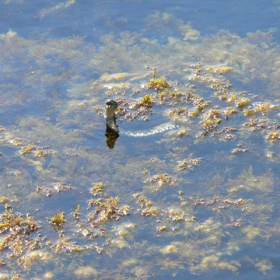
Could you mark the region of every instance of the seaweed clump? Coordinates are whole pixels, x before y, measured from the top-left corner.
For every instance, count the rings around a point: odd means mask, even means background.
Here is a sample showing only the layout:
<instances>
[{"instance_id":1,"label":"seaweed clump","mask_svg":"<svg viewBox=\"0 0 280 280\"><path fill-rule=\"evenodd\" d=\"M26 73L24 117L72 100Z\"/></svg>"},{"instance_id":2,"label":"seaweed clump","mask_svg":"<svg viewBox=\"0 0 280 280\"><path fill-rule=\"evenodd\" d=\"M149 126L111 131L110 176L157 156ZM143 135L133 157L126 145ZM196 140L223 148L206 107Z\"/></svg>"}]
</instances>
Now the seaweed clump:
<instances>
[{"instance_id":1,"label":"seaweed clump","mask_svg":"<svg viewBox=\"0 0 280 280\"><path fill-rule=\"evenodd\" d=\"M18 259L18 263L24 267L26 269L30 270L31 266L36 262L41 261L45 262L45 263L51 260L51 254L47 253L46 251L40 250L34 250L36 251L28 252L22 257ZM50 274L46 274L46 276L48 275L52 275ZM14 279L16 278L11 278ZM47 277L46 279L48 279Z\"/></svg>"},{"instance_id":2,"label":"seaweed clump","mask_svg":"<svg viewBox=\"0 0 280 280\"><path fill-rule=\"evenodd\" d=\"M136 199L137 203L141 206L141 210L140 211L142 216L147 216L156 217L159 212L159 208L154 206L153 205L152 200L143 196L139 193L137 193L133 195L134 199Z\"/></svg>"},{"instance_id":3,"label":"seaweed clump","mask_svg":"<svg viewBox=\"0 0 280 280\"><path fill-rule=\"evenodd\" d=\"M167 81L165 77L161 77L159 78L152 78L147 86L149 90L150 89L161 90L165 89L170 88L170 84Z\"/></svg>"},{"instance_id":4,"label":"seaweed clump","mask_svg":"<svg viewBox=\"0 0 280 280\"><path fill-rule=\"evenodd\" d=\"M63 227L66 222L66 220L63 212L59 211L58 212L55 216L54 215L51 219L51 223L55 231L63 229Z\"/></svg>"},{"instance_id":5,"label":"seaweed clump","mask_svg":"<svg viewBox=\"0 0 280 280\"><path fill-rule=\"evenodd\" d=\"M266 139L271 142L273 143L280 139L280 133L276 132L271 132L267 135Z\"/></svg>"},{"instance_id":6,"label":"seaweed clump","mask_svg":"<svg viewBox=\"0 0 280 280\"><path fill-rule=\"evenodd\" d=\"M53 153L50 151L43 151L43 149L38 147L34 145L29 144L25 147L22 147L20 151L20 154L23 155L29 154L33 154L37 157L43 157L48 156L46 155Z\"/></svg>"},{"instance_id":7,"label":"seaweed clump","mask_svg":"<svg viewBox=\"0 0 280 280\"><path fill-rule=\"evenodd\" d=\"M36 150L36 146L35 146L28 144L28 146L26 147L21 148L21 152L20 150L21 155L28 154L32 152L34 150Z\"/></svg>"},{"instance_id":8,"label":"seaweed clump","mask_svg":"<svg viewBox=\"0 0 280 280\"><path fill-rule=\"evenodd\" d=\"M253 107L249 106L248 109L244 110L244 116L246 117L253 116L260 113L263 115L265 115L270 111L275 109L278 107L275 105L273 105L269 103L265 103L259 102L254 104L253 103Z\"/></svg>"},{"instance_id":9,"label":"seaweed clump","mask_svg":"<svg viewBox=\"0 0 280 280\"><path fill-rule=\"evenodd\" d=\"M206 71L214 72L220 74L222 74L227 73L232 71L232 68L228 66L207 66L206 69Z\"/></svg>"},{"instance_id":10,"label":"seaweed clump","mask_svg":"<svg viewBox=\"0 0 280 280\"><path fill-rule=\"evenodd\" d=\"M103 186L102 182L96 184L95 185L94 183L90 192L95 196L99 195L97 194L101 192L102 192L103 188Z\"/></svg>"},{"instance_id":11,"label":"seaweed clump","mask_svg":"<svg viewBox=\"0 0 280 280\"><path fill-rule=\"evenodd\" d=\"M99 197L95 199L91 198L88 202L88 210L95 206L95 211L88 214L88 221L92 222L91 226L95 226L109 221L112 220L120 220L122 216L128 215L129 213L129 206L125 205L121 207L119 207L119 197L107 197L107 195L102 192L104 187L102 182L92 186L91 193L95 196L102 196L104 197Z\"/></svg>"},{"instance_id":12,"label":"seaweed clump","mask_svg":"<svg viewBox=\"0 0 280 280\"><path fill-rule=\"evenodd\" d=\"M108 197L110 198L100 199L102 198L95 199L91 199L88 201L89 207L91 207L95 204L96 208L95 212L91 213L88 215L88 219L94 223L92 224L98 224L106 222L110 220L110 219L114 220L118 220L121 218L118 216L122 214L118 207L119 198L117 197Z\"/></svg>"},{"instance_id":13,"label":"seaweed clump","mask_svg":"<svg viewBox=\"0 0 280 280\"><path fill-rule=\"evenodd\" d=\"M149 94L145 95L145 96L134 103L131 108L134 109L136 109L140 107L144 108L148 108L152 106L151 105L155 103L155 102L152 97L152 94Z\"/></svg>"},{"instance_id":14,"label":"seaweed clump","mask_svg":"<svg viewBox=\"0 0 280 280\"><path fill-rule=\"evenodd\" d=\"M155 103L152 97L152 94L147 95L149 94L146 95L141 99L138 101L139 106L149 107L154 103Z\"/></svg>"},{"instance_id":15,"label":"seaweed clump","mask_svg":"<svg viewBox=\"0 0 280 280\"><path fill-rule=\"evenodd\" d=\"M54 247L55 247L55 251L56 253L63 252L81 252L85 251L85 249L73 243L70 238L63 234L60 234L58 242L56 243Z\"/></svg>"},{"instance_id":16,"label":"seaweed clump","mask_svg":"<svg viewBox=\"0 0 280 280\"><path fill-rule=\"evenodd\" d=\"M12 208L6 209L4 213L0 215L0 233L5 235L0 238L0 251L3 251L4 249L8 249L12 250L15 256L19 256L29 250L37 248L39 241L36 237L32 242L30 239L30 234L38 229L39 227L36 221L34 221L34 217L29 214L25 216L20 213L14 213Z\"/></svg>"}]
</instances>

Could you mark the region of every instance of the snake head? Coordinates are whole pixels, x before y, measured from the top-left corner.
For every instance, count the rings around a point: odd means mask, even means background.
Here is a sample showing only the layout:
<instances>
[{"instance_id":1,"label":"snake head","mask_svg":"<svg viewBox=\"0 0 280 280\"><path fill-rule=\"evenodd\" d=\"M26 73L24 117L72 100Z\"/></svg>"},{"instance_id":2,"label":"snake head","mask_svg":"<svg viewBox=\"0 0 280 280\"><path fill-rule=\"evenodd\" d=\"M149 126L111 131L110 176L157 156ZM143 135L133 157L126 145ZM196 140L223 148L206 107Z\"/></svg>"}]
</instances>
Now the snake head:
<instances>
[{"instance_id":1,"label":"snake head","mask_svg":"<svg viewBox=\"0 0 280 280\"><path fill-rule=\"evenodd\" d=\"M107 99L105 103L107 109L108 108L117 109L118 107L118 105L116 101Z\"/></svg>"}]
</instances>

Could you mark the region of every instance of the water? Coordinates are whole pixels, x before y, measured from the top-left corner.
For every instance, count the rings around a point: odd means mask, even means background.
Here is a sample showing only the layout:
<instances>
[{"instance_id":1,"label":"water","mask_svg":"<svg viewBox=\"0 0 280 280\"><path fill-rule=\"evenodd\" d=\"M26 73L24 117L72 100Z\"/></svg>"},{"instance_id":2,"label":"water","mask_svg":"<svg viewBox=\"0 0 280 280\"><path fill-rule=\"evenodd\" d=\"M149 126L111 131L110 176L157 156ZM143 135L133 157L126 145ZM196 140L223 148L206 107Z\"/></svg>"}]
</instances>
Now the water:
<instances>
[{"instance_id":1,"label":"water","mask_svg":"<svg viewBox=\"0 0 280 280\"><path fill-rule=\"evenodd\" d=\"M0 29L1 57L0 147L1 161L0 185L1 219L0 225L1 279L153 279L213 279L278 279L279 199L278 183L279 147L279 17L280 7L278 1L232 1L228 3L213 1L103 1L33 2L8 1L1 3ZM118 101L120 109L118 113L117 123L121 129L119 135L107 133L103 115L104 103L109 98ZM128 137L122 130L136 132L151 129L166 122L173 122L177 129L143 137ZM131 108L147 94L152 94L153 104L149 107ZM165 77L170 87L154 89L150 80Z\"/></svg>"}]
</instances>

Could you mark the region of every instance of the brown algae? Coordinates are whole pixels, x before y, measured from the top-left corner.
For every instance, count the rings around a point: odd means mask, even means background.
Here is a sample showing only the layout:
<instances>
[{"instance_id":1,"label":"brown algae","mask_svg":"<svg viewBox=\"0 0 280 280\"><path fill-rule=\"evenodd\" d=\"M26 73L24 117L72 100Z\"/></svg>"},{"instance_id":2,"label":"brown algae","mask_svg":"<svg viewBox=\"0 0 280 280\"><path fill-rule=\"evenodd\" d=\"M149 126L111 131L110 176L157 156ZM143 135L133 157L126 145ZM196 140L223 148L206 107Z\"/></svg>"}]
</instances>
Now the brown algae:
<instances>
[{"instance_id":1,"label":"brown algae","mask_svg":"<svg viewBox=\"0 0 280 280\"><path fill-rule=\"evenodd\" d=\"M2 63L6 66L2 69L3 79L9 80L17 66L7 58L25 56L25 65L39 65L28 69L20 78L20 87L12 91L10 84L5 84L1 97L3 108L22 104L22 100L50 102L48 114L55 114L57 124L40 117L21 116L16 125L1 128L0 142L3 149L3 171L1 175L1 202L4 210L1 216L0 250L9 265L16 261L27 270L45 262L52 262L55 276L67 267L67 272L79 277L112 277L111 273L120 278L128 277L123 268L128 265L134 278L148 278L160 269L187 269L194 273L216 270L227 270L236 274L248 256L236 256L234 252L242 250L244 242L253 248L259 238L273 247L271 240L279 235L279 221L271 214L276 206L266 195L274 192L278 175L269 170L253 172L260 169L256 162L268 163L265 149L254 141L257 135L274 156L275 165L279 163L278 148L279 131L277 105L264 99L258 91L245 94L235 84L252 84L259 80L268 92L267 99L275 99L279 86L279 50L273 44L270 32L256 32L243 38L225 31L203 38L198 31L167 13L155 13L148 18L147 30L157 29L159 34L170 37L165 45L129 32L116 36L108 33L101 38L102 46L98 50L81 37L53 39L24 39L12 31L1 35ZM151 119L156 111L166 120L181 125L175 134L164 134L159 141L130 140L134 150L141 152L141 159L126 151L126 143L120 141L111 152L102 150L101 146L85 144L85 137L78 131L88 131L94 135L103 127L102 108L106 94L117 100L120 107L118 114L121 124L139 119ZM269 259L251 260L258 272L267 273L274 267ZM80 64L99 75L98 80L81 83ZM55 89L57 85L64 85L69 89L62 98L58 92L47 92L38 85L44 83ZM240 147L223 149L224 142L237 140L243 143L246 150ZM104 255L113 257L118 269L111 271ZM65 63L70 63L72 68L51 72L47 70ZM33 209L32 215L14 212L15 206ZM56 198L61 200L61 211L48 208ZM162 246L155 246L155 234L161 236ZM144 268L140 261L143 251L148 263ZM6 156L6 147L14 151L15 157ZM70 208L67 195L73 195L75 200ZM54 215L49 221L55 231L44 221L45 217ZM161 65L140 70L139 65ZM42 10L41 18L52 11ZM203 161L197 154L204 150ZM133 255L133 259L126 254L129 249ZM234 173L231 168L233 161L236 167ZM95 261L82 259L86 255ZM249 163L254 167L245 170ZM168 257L176 254L176 260ZM141 60L136 54L143 53ZM176 37L176 31L183 37ZM169 58L172 51L175 58ZM79 129L68 130L73 126ZM62 260L58 263L56 255Z\"/></svg>"}]
</instances>

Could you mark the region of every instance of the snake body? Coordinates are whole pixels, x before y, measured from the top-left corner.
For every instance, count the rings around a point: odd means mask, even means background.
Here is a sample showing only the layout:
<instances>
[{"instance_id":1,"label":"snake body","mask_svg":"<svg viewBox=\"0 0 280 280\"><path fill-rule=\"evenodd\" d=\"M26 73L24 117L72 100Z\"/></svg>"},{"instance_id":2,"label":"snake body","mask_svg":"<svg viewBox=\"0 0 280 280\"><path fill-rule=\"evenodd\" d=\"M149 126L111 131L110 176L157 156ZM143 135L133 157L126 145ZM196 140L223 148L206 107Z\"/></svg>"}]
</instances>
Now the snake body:
<instances>
[{"instance_id":1,"label":"snake body","mask_svg":"<svg viewBox=\"0 0 280 280\"><path fill-rule=\"evenodd\" d=\"M104 117L106 121L106 125L113 131L118 134L120 130L122 134L123 134L127 136L136 137L143 137L153 135L159 133L176 128L176 125L170 122L165 123L154 127L151 129L143 131L135 132L127 131L120 129L119 128L116 123L116 118L115 111L117 110L118 106L117 102L113 100L107 100L105 104L105 110Z\"/></svg>"}]
</instances>

